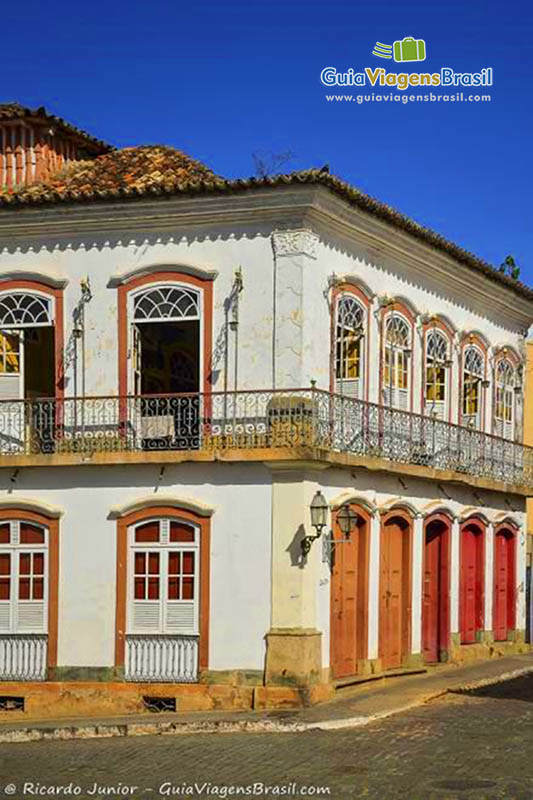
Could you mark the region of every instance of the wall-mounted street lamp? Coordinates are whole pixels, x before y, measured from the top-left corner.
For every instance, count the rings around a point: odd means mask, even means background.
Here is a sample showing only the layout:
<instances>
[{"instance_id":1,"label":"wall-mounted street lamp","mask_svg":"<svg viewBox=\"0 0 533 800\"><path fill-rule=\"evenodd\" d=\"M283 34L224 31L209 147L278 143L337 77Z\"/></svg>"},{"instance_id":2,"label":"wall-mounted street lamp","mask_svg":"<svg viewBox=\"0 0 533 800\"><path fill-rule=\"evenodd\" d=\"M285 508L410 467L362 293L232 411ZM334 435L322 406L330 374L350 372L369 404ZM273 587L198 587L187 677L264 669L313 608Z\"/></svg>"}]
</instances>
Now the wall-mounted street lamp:
<instances>
[{"instance_id":1,"label":"wall-mounted street lamp","mask_svg":"<svg viewBox=\"0 0 533 800\"><path fill-rule=\"evenodd\" d=\"M311 525L315 529L316 533L312 535L308 535L304 536L301 542L301 546L304 556L307 556L310 551L313 542L321 536L323 528L326 526L329 507L324 497L321 492L317 490L310 504Z\"/></svg>"},{"instance_id":2,"label":"wall-mounted street lamp","mask_svg":"<svg viewBox=\"0 0 533 800\"><path fill-rule=\"evenodd\" d=\"M336 540L331 529L329 535L323 539L323 560L329 563L331 568L332 562L332 556L334 548L337 544L349 543L351 540L351 533L357 525L358 519L357 513L353 511L348 504L343 504L337 512L337 523L344 538Z\"/></svg>"}]
</instances>

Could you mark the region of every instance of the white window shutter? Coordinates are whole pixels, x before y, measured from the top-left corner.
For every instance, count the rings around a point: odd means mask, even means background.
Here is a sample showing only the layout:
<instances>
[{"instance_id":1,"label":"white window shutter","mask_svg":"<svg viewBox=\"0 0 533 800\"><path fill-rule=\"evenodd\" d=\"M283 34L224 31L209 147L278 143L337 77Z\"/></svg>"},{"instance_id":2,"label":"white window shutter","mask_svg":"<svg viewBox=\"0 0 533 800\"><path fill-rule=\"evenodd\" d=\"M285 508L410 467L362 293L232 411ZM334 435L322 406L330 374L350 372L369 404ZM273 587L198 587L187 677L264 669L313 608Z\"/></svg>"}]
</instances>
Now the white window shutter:
<instances>
[{"instance_id":1,"label":"white window shutter","mask_svg":"<svg viewBox=\"0 0 533 800\"><path fill-rule=\"evenodd\" d=\"M196 617L195 608L196 604L194 600L188 601L172 601L170 600L166 602L165 615L165 632L169 634L175 634L194 635L198 633L196 626Z\"/></svg>"},{"instance_id":2,"label":"white window shutter","mask_svg":"<svg viewBox=\"0 0 533 800\"><path fill-rule=\"evenodd\" d=\"M9 600L4 601L0 601L0 633L9 633L11 630L11 604Z\"/></svg>"},{"instance_id":3,"label":"white window shutter","mask_svg":"<svg viewBox=\"0 0 533 800\"><path fill-rule=\"evenodd\" d=\"M394 404L398 409L406 411L409 409L409 404L408 389L396 389L396 403Z\"/></svg>"},{"instance_id":4,"label":"white window shutter","mask_svg":"<svg viewBox=\"0 0 533 800\"><path fill-rule=\"evenodd\" d=\"M132 604L132 632L137 633L161 633L161 600L134 600Z\"/></svg>"},{"instance_id":5,"label":"white window shutter","mask_svg":"<svg viewBox=\"0 0 533 800\"><path fill-rule=\"evenodd\" d=\"M360 398L360 379L359 378L355 379L345 379L337 381L337 392L347 397L358 399Z\"/></svg>"},{"instance_id":6,"label":"white window shutter","mask_svg":"<svg viewBox=\"0 0 533 800\"><path fill-rule=\"evenodd\" d=\"M42 600L37 601L23 600L18 600L16 604L16 629L17 633L47 633L46 618L46 603Z\"/></svg>"}]
</instances>

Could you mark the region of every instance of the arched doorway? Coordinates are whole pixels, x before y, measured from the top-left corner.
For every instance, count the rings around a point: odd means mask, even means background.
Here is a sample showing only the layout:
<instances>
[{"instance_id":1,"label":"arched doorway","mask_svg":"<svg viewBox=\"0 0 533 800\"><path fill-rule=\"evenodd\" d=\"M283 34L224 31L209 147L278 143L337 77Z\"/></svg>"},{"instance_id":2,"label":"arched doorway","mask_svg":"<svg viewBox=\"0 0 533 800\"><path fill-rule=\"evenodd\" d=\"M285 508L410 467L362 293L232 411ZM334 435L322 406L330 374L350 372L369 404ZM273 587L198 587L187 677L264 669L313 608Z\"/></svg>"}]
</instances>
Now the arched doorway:
<instances>
[{"instance_id":1,"label":"arched doorway","mask_svg":"<svg viewBox=\"0 0 533 800\"><path fill-rule=\"evenodd\" d=\"M357 674L358 661L367 657L368 622L368 561L370 516L361 506L353 505L349 507L357 517L357 522L348 539L341 533L335 514L333 522L334 537L339 543L333 546L331 592L331 636L330 655L332 674L335 680Z\"/></svg>"},{"instance_id":2,"label":"arched doorway","mask_svg":"<svg viewBox=\"0 0 533 800\"><path fill-rule=\"evenodd\" d=\"M461 529L460 601L460 616L461 644L467 644L474 643L477 638L477 633L483 630L484 578L484 544L485 524L477 518L464 522Z\"/></svg>"},{"instance_id":3,"label":"arched doorway","mask_svg":"<svg viewBox=\"0 0 533 800\"><path fill-rule=\"evenodd\" d=\"M449 558L450 536L450 519L444 514L430 516L425 524L424 531L423 578L422 599L422 646L425 662L432 663L445 660L449 644Z\"/></svg>"},{"instance_id":4,"label":"arched doorway","mask_svg":"<svg viewBox=\"0 0 533 800\"><path fill-rule=\"evenodd\" d=\"M379 654L383 669L392 669L401 666L409 650L411 626L411 555L412 521L406 512L394 510L388 513L382 520L380 554L380 596L379 619Z\"/></svg>"},{"instance_id":5,"label":"arched doorway","mask_svg":"<svg viewBox=\"0 0 533 800\"><path fill-rule=\"evenodd\" d=\"M499 527L495 532L494 551L494 592L493 615L493 626L494 640L503 641L507 640L509 632L515 628L515 607L516 603L515 582L516 533L510 526Z\"/></svg>"}]
</instances>

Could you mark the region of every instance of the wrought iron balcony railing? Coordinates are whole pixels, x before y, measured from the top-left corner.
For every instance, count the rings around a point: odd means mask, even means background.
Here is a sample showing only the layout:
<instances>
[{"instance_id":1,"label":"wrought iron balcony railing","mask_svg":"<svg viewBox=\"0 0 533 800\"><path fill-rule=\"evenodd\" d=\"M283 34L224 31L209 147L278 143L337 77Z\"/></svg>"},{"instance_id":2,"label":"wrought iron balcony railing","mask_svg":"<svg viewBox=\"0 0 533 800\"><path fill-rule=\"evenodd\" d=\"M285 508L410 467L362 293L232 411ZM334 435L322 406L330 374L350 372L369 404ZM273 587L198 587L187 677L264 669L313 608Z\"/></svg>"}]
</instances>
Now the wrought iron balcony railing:
<instances>
[{"instance_id":1,"label":"wrought iron balcony railing","mask_svg":"<svg viewBox=\"0 0 533 800\"><path fill-rule=\"evenodd\" d=\"M72 398L0 402L0 455L152 451L254 449L304 446L444 470L527 487L533 486L533 448L471 429L428 417L382 406L312 388L293 390L265 390L202 394Z\"/></svg>"}]
</instances>

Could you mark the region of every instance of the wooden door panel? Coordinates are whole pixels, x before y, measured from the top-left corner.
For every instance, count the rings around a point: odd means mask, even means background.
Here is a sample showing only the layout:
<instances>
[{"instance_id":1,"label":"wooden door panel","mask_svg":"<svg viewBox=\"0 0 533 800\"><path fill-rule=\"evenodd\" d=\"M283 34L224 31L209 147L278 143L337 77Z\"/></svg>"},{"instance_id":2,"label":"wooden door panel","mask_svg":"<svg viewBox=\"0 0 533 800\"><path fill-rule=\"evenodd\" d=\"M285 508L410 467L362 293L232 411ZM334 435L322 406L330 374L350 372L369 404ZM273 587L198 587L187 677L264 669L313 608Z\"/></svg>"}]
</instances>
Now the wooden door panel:
<instances>
[{"instance_id":1,"label":"wooden door panel","mask_svg":"<svg viewBox=\"0 0 533 800\"><path fill-rule=\"evenodd\" d=\"M404 632L407 622L407 604L406 600L409 592L408 579L408 571L405 564L405 547L408 535L405 525L401 525L396 519L384 524L381 541L380 602L380 655L384 669L399 667L403 663L404 647Z\"/></svg>"},{"instance_id":2,"label":"wooden door panel","mask_svg":"<svg viewBox=\"0 0 533 800\"><path fill-rule=\"evenodd\" d=\"M436 534L426 533L425 542L423 585L423 607L422 611L423 629L423 648L425 660L429 662L438 661L440 645L439 629L440 625L440 608L441 598L440 583L441 561L441 540L442 534Z\"/></svg>"},{"instance_id":3,"label":"wooden door panel","mask_svg":"<svg viewBox=\"0 0 533 800\"><path fill-rule=\"evenodd\" d=\"M461 536L460 598L461 606L461 643L467 644L476 642L476 632L483 627L483 534L480 527L472 525L463 528Z\"/></svg>"},{"instance_id":4,"label":"wooden door panel","mask_svg":"<svg viewBox=\"0 0 533 800\"><path fill-rule=\"evenodd\" d=\"M367 560L367 526L365 521L361 520L362 524L353 531L349 541L340 543L335 546L331 598L331 665L333 677L337 679L357 674L357 661L366 656L365 639L367 607L365 572ZM340 532L336 529L336 539L344 539Z\"/></svg>"}]
</instances>

